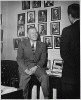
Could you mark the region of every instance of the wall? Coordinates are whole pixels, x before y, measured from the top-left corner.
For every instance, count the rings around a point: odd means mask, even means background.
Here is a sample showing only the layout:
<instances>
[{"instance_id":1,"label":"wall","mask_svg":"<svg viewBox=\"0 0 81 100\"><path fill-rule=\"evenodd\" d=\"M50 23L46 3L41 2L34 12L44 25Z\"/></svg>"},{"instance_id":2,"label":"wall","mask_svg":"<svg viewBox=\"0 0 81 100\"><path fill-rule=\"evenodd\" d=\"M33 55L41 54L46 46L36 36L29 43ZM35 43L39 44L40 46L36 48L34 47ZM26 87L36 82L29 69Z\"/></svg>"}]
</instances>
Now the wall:
<instances>
[{"instance_id":1,"label":"wall","mask_svg":"<svg viewBox=\"0 0 81 100\"><path fill-rule=\"evenodd\" d=\"M61 20L56 20L59 21L60 21L60 36L62 32L62 30L63 28L69 25L70 25L68 18L67 11L68 4L69 5L73 3L79 3L79 1L54 1L54 6L50 7L44 7L44 3L42 0L41 8L36 8L32 9L32 4L32 2L29 3L31 3L31 7L30 7L31 9L27 10L22 10L22 1L2 1L1 4L1 11L3 19L2 28L4 32L3 43L4 41L3 46L3 52L1 56L1 59L4 60L16 60L17 52L17 50L14 50L13 43L13 39L15 38L19 38L21 37L17 37L17 15L21 13L25 13L25 36L27 36L27 11L34 11L35 9L35 15L36 19L35 17L36 20L35 25L37 28L38 30L38 10L42 10L47 9L47 34L49 37L50 33L50 22L54 22L55 21L51 21L51 8L61 6ZM54 49L54 47L53 45L53 49L49 49L48 52L48 59L52 60L51 61L51 63L53 63L53 59L61 59L60 54L60 50L58 49ZM43 37L41 37L42 39L43 41ZM54 36L53 37L54 39Z\"/></svg>"}]
</instances>

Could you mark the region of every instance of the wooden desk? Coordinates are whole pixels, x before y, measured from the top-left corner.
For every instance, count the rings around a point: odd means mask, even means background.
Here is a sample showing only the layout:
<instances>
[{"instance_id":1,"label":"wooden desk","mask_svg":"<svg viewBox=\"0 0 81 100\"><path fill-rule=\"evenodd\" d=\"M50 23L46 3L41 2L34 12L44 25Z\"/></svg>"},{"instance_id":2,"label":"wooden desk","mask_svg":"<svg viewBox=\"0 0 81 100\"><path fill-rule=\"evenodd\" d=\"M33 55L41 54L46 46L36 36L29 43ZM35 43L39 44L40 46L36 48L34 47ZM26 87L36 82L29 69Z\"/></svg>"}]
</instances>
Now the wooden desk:
<instances>
[{"instance_id":1,"label":"wooden desk","mask_svg":"<svg viewBox=\"0 0 81 100\"><path fill-rule=\"evenodd\" d=\"M15 87L2 86L1 89L2 90L4 91L1 93L1 99L23 99L23 90L21 89L13 88Z\"/></svg>"}]
</instances>

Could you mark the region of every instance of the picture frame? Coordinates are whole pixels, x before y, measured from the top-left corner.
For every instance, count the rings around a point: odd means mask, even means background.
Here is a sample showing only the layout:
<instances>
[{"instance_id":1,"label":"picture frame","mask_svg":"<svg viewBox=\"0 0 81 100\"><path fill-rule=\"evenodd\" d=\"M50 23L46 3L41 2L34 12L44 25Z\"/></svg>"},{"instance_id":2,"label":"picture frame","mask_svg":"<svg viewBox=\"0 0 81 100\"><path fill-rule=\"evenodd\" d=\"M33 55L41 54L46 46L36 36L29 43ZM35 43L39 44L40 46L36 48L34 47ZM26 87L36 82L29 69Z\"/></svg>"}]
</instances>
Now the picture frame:
<instances>
[{"instance_id":1,"label":"picture frame","mask_svg":"<svg viewBox=\"0 0 81 100\"><path fill-rule=\"evenodd\" d=\"M51 21L58 20L62 19L61 18L61 7L53 7L55 8L51 8Z\"/></svg>"},{"instance_id":2,"label":"picture frame","mask_svg":"<svg viewBox=\"0 0 81 100\"><path fill-rule=\"evenodd\" d=\"M39 10L38 13L38 20L39 24L41 22L47 22L47 10Z\"/></svg>"},{"instance_id":3,"label":"picture frame","mask_svg":"<svg viewBox=\"0 0 81 100\"><path fill-rule=\"evenodd\" d=\"M43 42L47 44L46 45L48 49L52 49L53 47L53 37L51 36L44 36L43 38Z\"/></svg>"},{"instance_id":4,"label":"picture frame","mask_svg":"<svg viewBox=\"0 0 81 100\"><path fill-rule=\"evenodd\" d=\"M17 39L13 39L13 42L14 50L17 50L18 49L18 45L21 41L21 39L19 38L15 38Z\"/></svg>"},{"instance_id":5,"label":"picture frame","mask_svg":"<svg viewBox=\"0 0 81 100\"><path fill-rule=\"evenodd\" d=\"M1 43L1 55L3 51L3 43Z\"/></svg>"},{"instance_id":6,"label":"picture frame","mask_svg":"<svg viewBox=\"0 0 81 100\"><path fill-rule=\"evenodd\" d=\"M27 23L35 23L35 11L28 11L27 14Z\"/></svg>"},{"instance_id":7,"label":"picture frame","mask_svg":"<svg viewBox=\"0 0 81 100\"><path fill-rule=\"evenodd\" d=\"M18 25L24 25L25 23L25 13L20 13L22 14L18 14Z\"/></svg>"},{"instance_id":8,"label":"picture frame","mask_svg":"<svg viewBox=\"0 0 81 100\"><path fill-rule=\"evenodd\" d=\"M54 1L52 0L49 1L45 0L44 1L44 7L47 7L54 6Z\"/></svg>"},{"instance_id":9,"label":"picture frame","mask_svg":"<svg viewBox=\"0 0 81 100\"><path fill-rule=\"evenodd\" d=\"M51 35L60 35L60 22L52 22L50 23L50 27L51 33L50 31Z\"/></svg>"},{"instance_id":10,"label":"picture frame","mask_svg":"<svg viewBox=\"0 0 81 100\"><path fill-rule=\"evenodd\" d=\"M54 36L54 48L56 49L60 49L60 36Z\"/></svg>"},{"instance_id":11,"label":"picture frame","mask_svg":"<svg viewBox=\"0 0 81 100\"><path fill-rule=\"evenodd\" d=\"M54 69L58 69L62 70L63 66L63 60L57 59L53 59L52 71Z\"/></svg>"},{"instance_id":12,"label":"picture frame","mask_svg":"<svg viewBox=\"0 0 81 100\"><path fill-rule=\"evenodd\" d=\"M22 1L22 10L25 10L30 9L30 1Z\"/></svg>"},{"instance_id":13,"label":"picture frame","mask_svg":"<svg viewBox=\"0 0 81 100\"><path fill-rule=\"evenodd\" d=\"M62 73L63 65L63 60L55 59L53 61L52 69L51 74L52 72L54 76L58 77L62 77Z\"/></svg>"},{"instance_id":14,"label":"picture frame","mask_svg":"<svg viewBox=\"0 0 81 100\"><path fill-rule=\"evenodd\" d=\"M35 27L35 24L29 24L31 25L27 25L27 31L28 29L28 28L33 27Z\"/></svg>"},{"instance_id":15,"label":"picture frame","mask_svg":"<svg viewBox=\"0 0 81 100\"><path fill-rule=\"evenodd\" d=\"M2 14L0 14L0 25L2 25Z\"/></svg>"},{"instance_id":16,"label":"picture frame","mask_svg":"<svg viewBox=\"0 0 81 100\"><path fill-rule=\"evenodd\" d=\"M1 28L1 41L3 41L3 30Z\"/></svg>"},{"instance_id":17,"label":"picture frame","mask_svg":"<svg viewBox=\"0 0 81 100\"><path fill-rule=\"evenodd\" d=\"M51 60L48 60L47 63L47 69L51 69Z\"/></svg>"},{"instance_id":18,"label":"picture frame","mask_svg":"<svg viewBox=\"0 0 81 100\"><path fill-rule=\"evenodd\" d=\"M47 35L47 23L39 23L38 26L38 31L41 37L43 35Z\"/></svg>"},{"instance_id":19,"label":"picture frame","mask_svg":"<svg viewBox=\"0 0 81 100\"><path fill-rule=\"evenodd\" d=\"M21 25L17 26L17 35L18 37L23 36L25 36L25 26L24 25Z\"/></svg>"},{"instance_id":20,"label":"picture frame","mask_svg":"<svg viewBox=\"0 0 81 100\"><path fill-rule=\"evenodd\" d=\"M32 8L37 8L41 7L41 1L32 1Z\"/></svg>"}]
</instances>

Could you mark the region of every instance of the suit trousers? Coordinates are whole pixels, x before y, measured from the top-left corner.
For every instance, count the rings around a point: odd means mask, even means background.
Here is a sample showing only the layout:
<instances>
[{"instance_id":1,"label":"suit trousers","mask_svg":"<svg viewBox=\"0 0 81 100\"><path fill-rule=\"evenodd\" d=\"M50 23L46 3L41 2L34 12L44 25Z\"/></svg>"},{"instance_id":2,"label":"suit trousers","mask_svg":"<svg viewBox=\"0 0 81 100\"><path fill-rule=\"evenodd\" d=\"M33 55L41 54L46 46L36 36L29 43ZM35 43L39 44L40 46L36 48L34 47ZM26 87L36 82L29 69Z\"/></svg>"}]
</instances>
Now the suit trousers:
<instances>
[{"instance_id":1,"label":"suit trousers","mask_svg":"<svg viewBox=\"0 0 81 100\"><path fill-rule=\"evenodd\" d=\"M35 73L35 75L39 81L40 83L41 81L41 86L43 91L44 97L49 97L49 77L46 72L43 68L39 67L39 69L38 67ZM28 97L29 83L29 82L31 78L31 76L25 73L26 74L20 74L20 81L19 86L22 90L23 88L23 93L24 99L27 99Z\"/></svg>"},{"instance_id":2,"label":"suit trousers","mask_svg":"<svg viewBox=\"0 0 81 100\"><path fill-rule=\"evenodd\" d=\"M67 83L62 82L62 99L80 99L80 86L78 85Z\"/></svg>"}]
</instances>

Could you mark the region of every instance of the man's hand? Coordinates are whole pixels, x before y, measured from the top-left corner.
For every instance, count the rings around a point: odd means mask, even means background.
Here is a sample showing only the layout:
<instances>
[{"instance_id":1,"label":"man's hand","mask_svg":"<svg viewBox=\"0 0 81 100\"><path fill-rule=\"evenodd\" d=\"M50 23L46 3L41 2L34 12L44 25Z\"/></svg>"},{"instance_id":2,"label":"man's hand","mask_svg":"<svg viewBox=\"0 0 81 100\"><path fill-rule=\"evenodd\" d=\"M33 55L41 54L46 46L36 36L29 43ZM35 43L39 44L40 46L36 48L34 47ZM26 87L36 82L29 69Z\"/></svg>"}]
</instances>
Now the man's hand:
<instances>
[{"instance_id":1,"label":"man's hand","mask_svg":"<svg viewBox=\"0 0 81 100\"><path fill-rule=\"evenodd\" d=\"M26 69L25 72L27 74L32 75L34 72L28 69Z\"/></svg>"},{"instance_id":2,"label":"man's hand","mask_svg":"<svg viewBox=\"0 0 81 100\"><path fill-rule=\"evenodd\" d=\"M36 66L35 66L29 70L33 72L35 73L35 72L38 67Z\"/></svg>"},{"instance_id":3,"label":"man's hand","mask_svg":"<svg viewBox=\"0 0 81 100\"><path fill-rule=\"evenodd\" d=\"M35 72L38 67L36 66L34 66L34 67L30 69L26 69L25 72L30 75L34 74Z\"/></svg>"}]
</instances>

